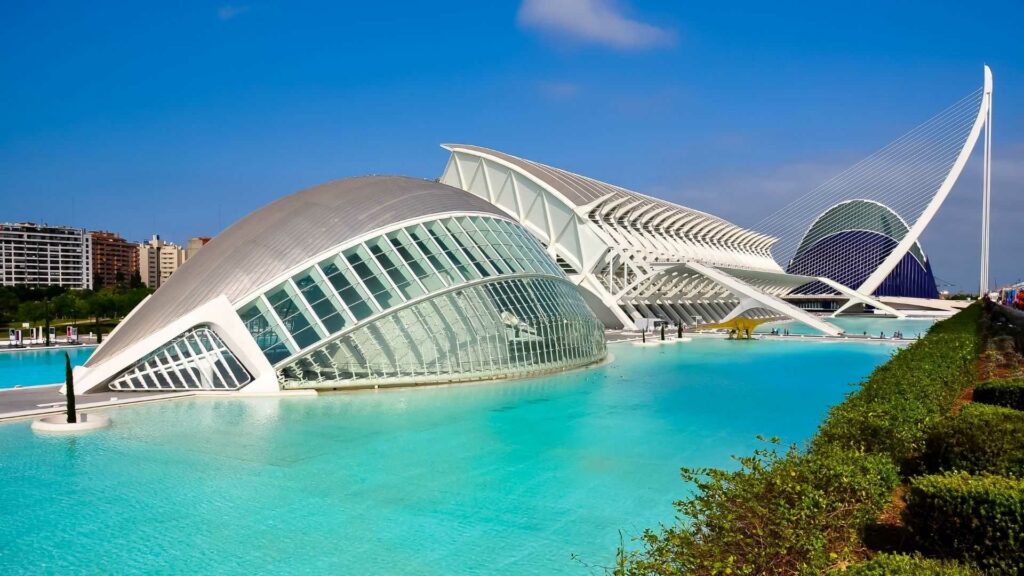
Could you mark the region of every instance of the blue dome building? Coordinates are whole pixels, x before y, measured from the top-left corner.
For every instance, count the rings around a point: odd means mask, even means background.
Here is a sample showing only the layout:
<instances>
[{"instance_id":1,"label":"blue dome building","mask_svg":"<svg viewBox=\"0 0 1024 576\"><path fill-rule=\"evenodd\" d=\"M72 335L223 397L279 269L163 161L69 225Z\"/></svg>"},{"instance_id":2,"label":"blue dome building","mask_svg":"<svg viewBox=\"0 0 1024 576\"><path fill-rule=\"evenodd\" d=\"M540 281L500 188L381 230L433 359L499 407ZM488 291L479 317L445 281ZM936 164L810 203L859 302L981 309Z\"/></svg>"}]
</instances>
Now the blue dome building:
<instances>
[{"instance_id":1,"label":"blue dome building","mask_svg":"<svg viewBox=\"0 0 1024 576\"><path fill-rule=\"evenodd\" d=\"M854 287L861 286L875 270L879 268L910 230L907 224L896 212L882 204L872 200L856 199L837 204L828 209L815 220L803 237L793 258L787 266L787 273L811 276L824 276L844 285ZM939 298L930 263L919 243L915 241L892 271L873 292L873 296L888 296L926 298ZM820 294L825 287L816 282L802 288L797 292L807 294Z\"/></svg>"}]
</instances>

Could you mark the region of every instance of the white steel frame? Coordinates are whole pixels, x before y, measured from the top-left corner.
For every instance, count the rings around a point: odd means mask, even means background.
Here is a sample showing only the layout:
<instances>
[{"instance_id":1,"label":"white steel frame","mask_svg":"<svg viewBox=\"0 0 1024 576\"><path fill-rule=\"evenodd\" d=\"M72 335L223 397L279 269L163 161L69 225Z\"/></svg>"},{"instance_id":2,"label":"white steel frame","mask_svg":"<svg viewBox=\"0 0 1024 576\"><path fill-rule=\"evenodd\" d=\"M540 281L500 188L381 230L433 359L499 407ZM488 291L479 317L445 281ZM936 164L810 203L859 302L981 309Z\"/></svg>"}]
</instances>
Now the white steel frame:
<instances>
[{"instance_id":1,"label":"white steel frame","mask_svg":"<svg viewBox=\"0 0 1024 576\"><path fill-rule=\"evenodd\" d=\"M726 319L741 313L749 317L791 317L833 335L841 331L778 299L813 278L787 276L771 256L770 248L775 238L734 225L711 215L557 169L472 146L443 145L452 153L440 181L473 193L505 211L539 239L567 273L569 279L599 299L608 313L604 316L609 327L635 328L642 318L658 317L691 326ZM581 206L571 201L568 186L578 185L604 193ZM751 288L760 292L759 306L747 306L741 302ZM536 176L536 171L561 175L561 181ZM613 315L617 325L608 322ZM730 272L708 272L726 269Z\"/></svg>"}]
</instances>

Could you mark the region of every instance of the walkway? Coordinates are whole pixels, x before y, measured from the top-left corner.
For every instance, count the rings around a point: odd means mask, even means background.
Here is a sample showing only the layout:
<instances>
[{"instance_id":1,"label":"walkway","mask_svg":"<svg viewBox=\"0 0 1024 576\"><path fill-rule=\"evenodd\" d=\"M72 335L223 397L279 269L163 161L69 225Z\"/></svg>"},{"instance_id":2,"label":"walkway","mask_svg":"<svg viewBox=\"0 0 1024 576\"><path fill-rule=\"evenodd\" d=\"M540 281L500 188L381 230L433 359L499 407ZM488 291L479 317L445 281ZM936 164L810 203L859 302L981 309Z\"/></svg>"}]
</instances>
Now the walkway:
<instances>
[{"instance_id":1,"label":"walkway","mask_svg":"<svg viewBox=\"0 0 1024 576\"><path fill-rule=\"evenodd\" d=\"M894 338L890 337L882 338L857 334L845 334L838 336L793 334L786 336L761 333L754 333L752 340L769 340L800 341L804 340L832 342L845 342L896 343L905 344L914 342L918 338ZM607 343L632 341L639 342L643 339L639 332L629 332L618 330L605 332ZM714 331L691 332L683 331L683 338L715 338L724 339L728 337L727 333ZM646 333L646 341L650 343L660 341L660 331ZM677 341L676 330L666 329L666 342Z\"/></svg>"},{"instance_id":2,"label":"walkway","mask_svg":"<svg viewBox=\"0 0 1024 576\"><path fill-rule=\"evenodd\" d=\"M47 414L63 413L66 409L66 397L59 392L61 385L56 384L6 389L0 389L0 421L4 421L31 417ZM106 391L107 392L80 395L76 395L76 408L80 411L84 410L195 395L195 392L139 392L121 393Z\"/></svg>"}]
</instances>

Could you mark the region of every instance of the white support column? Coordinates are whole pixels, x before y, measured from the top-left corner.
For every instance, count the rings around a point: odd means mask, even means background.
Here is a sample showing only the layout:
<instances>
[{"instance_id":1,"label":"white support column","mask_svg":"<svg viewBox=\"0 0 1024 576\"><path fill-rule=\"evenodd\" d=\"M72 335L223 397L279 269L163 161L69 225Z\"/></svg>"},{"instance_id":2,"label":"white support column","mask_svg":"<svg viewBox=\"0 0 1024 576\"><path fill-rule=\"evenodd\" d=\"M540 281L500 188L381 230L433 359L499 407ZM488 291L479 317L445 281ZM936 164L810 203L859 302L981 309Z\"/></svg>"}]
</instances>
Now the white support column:
<instances>
[{"instance_id":1,"label":"white support column","mask_svg":"<svg viewBox=\"0 0 1024 576\"><path fill-rule=\"evenodd\" d=\"M985 65L983 96L977 117L957 157L945 178L920 215L901 240L879 267L858 287L857 291L866 294L873 293L890 273L920 236L937 212L950 192L967 162L981 134L982 127L987 125L990 112L992 85L991 69ZM982 271L983 281L987 283L987 267L983 257ZM983 251L987 249L986 230L983 234Z\"/></svg>"},{"instance_id":2,"label":"white support column","mask_svg":"<svg viewBox=\"0 0 1024 576\"><path fill-rule=\"evenodd\" d=\"M984 97L987 101L987 110L985 122L983 170L982 233L981 258L980 267L981 271L979 297L983 297L989 291L989 251L990 213L991 175L991 143L992 121L992 86L990 69L986 65L986 81Z\"/></svg>"},{"instance_id":3,"label":"white support column","mask_svg":"<svg viewBox=\"0 0 1024 576\"><path fill-rule=\"evenodd\" d=\"M820 277L817 280L838 291L850 300L830 316L837 318L839 314L852 305L859 302L870 305L898 318L905 318L906 314L893 308L874 298L859 292L828 278Z\"/></svg>"},{"instance_id":4,"label":"white support column","mask_svg":"<svg viewBox=\"0 0 1024 576\"><path fill-rule=\"evenodd\" d=\"M776 297L763 293L737 278L717 269L694 262L688 262L686 266L726 287L741 300L741 308L745 298L757 302L760 306L774 311L810 326L830 336L837 336L842 334L842 330L795 306Z\"/></svg>"}]
</instances>

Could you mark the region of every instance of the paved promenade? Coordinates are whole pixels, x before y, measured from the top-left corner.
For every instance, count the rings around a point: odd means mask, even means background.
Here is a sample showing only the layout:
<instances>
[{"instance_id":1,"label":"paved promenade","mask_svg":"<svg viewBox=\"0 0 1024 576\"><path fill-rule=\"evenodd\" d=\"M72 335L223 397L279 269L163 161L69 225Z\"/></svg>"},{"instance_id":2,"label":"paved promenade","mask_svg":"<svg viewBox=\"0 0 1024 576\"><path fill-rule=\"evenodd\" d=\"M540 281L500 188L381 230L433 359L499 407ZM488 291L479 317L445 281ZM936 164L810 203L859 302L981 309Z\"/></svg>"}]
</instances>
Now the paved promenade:
<instances>
[{"instance_id":1,"label":"paved promenade","mask_svg":"<svg viewBox=\"0 0 1024 576\"><path fill-rule=\"evenodd\" d=\"M60 385L31 386L0 390L0 421L4 421L64 412L66 408L66 397L59 392ZM106 391L108 392L76 395L76 408L80 411L143 402L194 395L194 392L140 392L122 393Z\"/></svg>"},{"instance_id":2,"label":"paved promenade","mask_svg":"<svg viewBox=\"0 0 1024 576\"><path fill-rule=\"evenodd\" d=\"M859 334L835 336L792 334L788 336L756 333L751 340L815 341L838 342L903 343L913 343L918 338L880 338L876 336L866 336ZM614 331L606 331L606 339L609 343L631 341L642 342L641 332L616 330ZM683 331L683 338L712 338L725 339L729 336L724 332L707 331L697 332L689 332ZM646 339L647 343L660 342L660 331L646 333ZM678 340L676 330L666 330L666 342Z\"/></svg>"}]
</instances>

